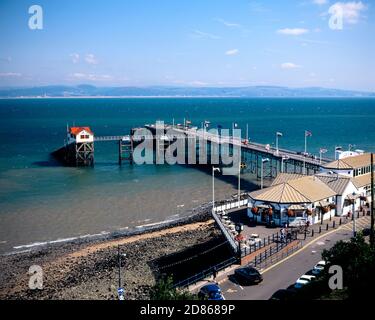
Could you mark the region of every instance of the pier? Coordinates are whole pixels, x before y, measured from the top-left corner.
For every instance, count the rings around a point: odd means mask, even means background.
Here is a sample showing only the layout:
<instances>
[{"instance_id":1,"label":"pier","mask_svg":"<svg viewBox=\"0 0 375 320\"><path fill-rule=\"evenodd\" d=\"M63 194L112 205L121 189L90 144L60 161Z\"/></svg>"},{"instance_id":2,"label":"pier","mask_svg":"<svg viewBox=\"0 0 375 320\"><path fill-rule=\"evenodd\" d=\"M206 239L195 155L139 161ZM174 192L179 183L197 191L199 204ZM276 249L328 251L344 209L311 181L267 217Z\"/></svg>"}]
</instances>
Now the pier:
<instances>
[{"instance_id":1,"label":"pier","mask_svg":"<svg viewBox=\"0 0 375 320\"><path fill-rule=\"evenodd\" d=\"M121 165L126 163L134 164L133 152L135 147L143 141L148 139L152 140L152 145L156 154L166 152L171 145L175 142L177 136L186 139L185 144L185 148L195 142L196 161L196 165L200 165L198 161L201 152L207 153L208 165L213 165L209 162L212 150L216 150L220 154L222 145L227 144L232 154L234 147L241 149L240 173L245 173L249 172L256 175L257 179L270 178L276 177L278 173L282 172L289 173L296 173L310 175L319 172L321 167L332 160L331 159L313 156L300 152L275 147L231 136L224 136L219 133L215 134L205 130L198 130L189 126L164 124L162 128L162 134L158 136L156 125L145 125L140 128L134 128L130 130L129 134L106 136L95 136L89 127L78 127L70 128L70 132L68 132L68 139L65 143L64 147L54 153L59 154L62 159L70 165L81 166L93 165L94 161L94 143L113 142L118 143L118 163ZM140 129L147 129L148 133L140 138L136 136L136 132ZM208 145L204 147L198 143L204 141ZM86 131L80 133L80 129L85 129ZM87 141L80 139L85 137Z\"/></svg>"},{"instance_id":2,"label":"pier","mask_svg":"<svg viewBox=\"0 0 375 320\"><path fill-rule=\"evenodd\" d=\"M173 132L171 136L166 136L172 144L176 135L184 135L188 139L192 139L196 141L197 158L199 158L199 153L201 146L197 144L199 140L207 141L208 147L204 152L208 152L208 159L212 149L220 150L220 145L228 143L232 151L234 146L241 148L241 172L250 172L256 175L258 179L265 178L275 178L279 172L304 174L309 175L317 173L323 165L332 161L334 159L316 157L304 154L300 152L284 149L275 148L268 145L249 141L248 139L242 139L230 136L223 136L219 134L213 134L207 131L199 131L188 126L174 125L165 124L165 132ZM154 125L145 125L145 128L151 131L154 135L155 140L156 128Z\"/></svg>"}]
</instances>

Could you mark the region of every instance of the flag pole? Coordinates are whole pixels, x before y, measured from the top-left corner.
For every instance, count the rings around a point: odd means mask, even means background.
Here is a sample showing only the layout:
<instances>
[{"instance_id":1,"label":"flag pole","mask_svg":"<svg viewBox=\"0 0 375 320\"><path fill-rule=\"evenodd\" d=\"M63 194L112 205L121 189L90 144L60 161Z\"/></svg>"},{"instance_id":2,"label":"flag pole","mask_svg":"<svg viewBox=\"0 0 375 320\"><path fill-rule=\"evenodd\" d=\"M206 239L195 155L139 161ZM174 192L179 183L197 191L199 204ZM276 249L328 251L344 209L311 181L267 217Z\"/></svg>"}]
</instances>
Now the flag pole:
<instances>
[{"instance_id":1,"label":"flag pole","mask_svg":"<svg viewBox=\"0 0 375 320\"><path fill-rule=\"evenodd\" d=\"M372 247L373 247L375 243L374 226L374 174L373 153L371 153L371 226L370 231L371 229L370 236L370 243Z\"/></svg>"},{"instance_id":2,"label":"flag pole","mask_svg":"<svg viewBox=\"0 0 375 320\"><path fill-rule=\"evenodd\" d=\"M304 154L303 169L303 173L306 174L306 161L305 157L306 159L307 145L307 133L305 129L305 145Z\"/></svg>"}]
</instances>

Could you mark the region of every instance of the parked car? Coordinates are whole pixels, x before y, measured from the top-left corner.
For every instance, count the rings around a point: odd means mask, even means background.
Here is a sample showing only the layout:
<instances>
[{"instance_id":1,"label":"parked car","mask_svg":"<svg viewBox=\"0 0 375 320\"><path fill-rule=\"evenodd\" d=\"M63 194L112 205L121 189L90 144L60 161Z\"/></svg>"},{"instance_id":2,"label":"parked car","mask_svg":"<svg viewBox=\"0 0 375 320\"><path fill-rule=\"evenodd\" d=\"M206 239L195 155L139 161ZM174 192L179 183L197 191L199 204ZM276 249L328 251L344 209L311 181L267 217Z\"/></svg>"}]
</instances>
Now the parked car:
<instances>
[{"instance_id":1,"label":"parked car","mask_svg":"<svg viewBox=\"0 0 375 320\"><path fill-rule=\"evenodd\" d=\"M323 261L320 261L313 267L312 272L314 275L317 275L325 269L326 265L326 261L322 260Z\"/></svg>"},{"instance_id":2,"label":"parked car","mask_svg":"<svg viewBox=\"0 0 375 320\"><path fill-rule=\"evenodd\" d=\"M259 245L262 241L261 237L260 239L258 234L252 234L249 236L248 243L248 244L252 246Z\"/></svg>"},{"instance_id":3,"label":"parked car","mask_svg":"<svg viewBox=\"0 0 375 320\"><path fill-rule=\"evenodd\" d=\"M371 232L371 229L370 228L366 228L362 230L362 235L366 237L366 236L370 236Z\"/></svg>"},{"instance_id":4,"label":"parked car","mask_svg":"<svg viewBox=\"0 0 375 320\"><path fill-rule=\"evenodd\" d=\"M244 267L236 269L234 274L237 281L240 283L248 285L261 283L259 282L263 281L263 278L261 274L260 274L258 270L252 267Z\"/></svg>"},{"instance_id":5,"label":"parked car","mask_svg":"<svg viewBox=\"0 0 375 320\"><path fill-rule=\"evenodd\" d=\"M306 285L315 279L316 277L312 275L302 275L295 283L294 288L299 289Z\"/></svg>"},{"instance_id":6,"label":"parked car","mask_svg":"<svg viewBox=\"0 0 375 320\"><path fill-rule=\"evenodd\" d=\"M269 300L277 300L281 301L292 300L296 298L296 294L297 295L295 290L285 289L282 289L278 290L273 294Z\"/></svg>"},{"instance_id":7,"label":"parked car","mask_svg":"<svg viewBox=\"0 0 375 320\"><path fill-rule=\"evenodd\" d=\"M204 300L225 300L220 288L216 283L211 283L206 285L201 288L198 294L199 299Z\"/></svg>"}]
</instances>

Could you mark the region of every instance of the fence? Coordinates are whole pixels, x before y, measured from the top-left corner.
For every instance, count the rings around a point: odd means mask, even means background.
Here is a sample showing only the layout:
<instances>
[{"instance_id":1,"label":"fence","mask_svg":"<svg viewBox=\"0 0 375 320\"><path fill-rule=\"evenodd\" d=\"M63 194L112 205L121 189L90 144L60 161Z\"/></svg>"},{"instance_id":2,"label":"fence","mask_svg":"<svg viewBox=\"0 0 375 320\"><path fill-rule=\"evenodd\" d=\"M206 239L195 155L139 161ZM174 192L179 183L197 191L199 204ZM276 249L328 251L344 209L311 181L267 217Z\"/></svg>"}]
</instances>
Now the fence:
<instances>
[{"instance_id":1,"label":"fence","mask_svg":"<svg viewBox=\"0 0 375 320\"><path fill-rule=\"evenodd\" d=\"M259 269L262 269L279 261L288 256L302 247L302 241L297 241L296 244L285 250L282 249L286 248L290 243L285 243L278 247L279 248L274 247L270 247L270 250L267 250L261 253L252 260L249 264L251 266L255 267Z\"/></svg>"},{"instance_id":2,"label":"fence","mask_svg":"<svg viewBox=\"0 0 375 320\"><path fill-rule=\"evenodd\" d=\"M248 245L241 249L241 258L242 258L270 245L275 244L277 248L283 244L288 244L293 241L297 239L297 231L293 231L288 234L290 235L283 238L282 238L278 232L263 238L263 240L256 242L252 245Z\"/></svg>"},{"instance_id":3,"label":"fence","mask_svg":"<svg viewBox=\"0 0 375 320\"><path fill-rule=\"evenodd\" d=\"M220 218L218 217L216 213L213 212L212 215L217 224L225 237L228 241L232 248L235 252L238 250L238 246L234 240L234 239L222 222Z\"/></svg>"},{"instance_id":4,"label":"fence","mask_svg":"<svg viewBox=\"0 0 375 320\"><path fill-rule=\"evenodd\" d=\"M217 202L215 202L215 207L214 211L217 212L221 212L223 211L232 209L245 206L248 204L248 200L247 196L241 195L240 197L240 201L237 200L239 199L229 199Z\"/></svg>"},{"instance_id":5,"label":"fence","mask_svg":"<svg viewBox=\"0 0 375 320\"><path fill-rule=\"evenodd\" d=\"M238 262L237 258L233 257L230 258L220 263L202 271L184 280L180 281L173 286L176 288L183 288L188 286L192 284L194 284L203 279L214 274L214 272L217 272L222 270L232 265L237 262Z\"/></svg>"}]
</instances>

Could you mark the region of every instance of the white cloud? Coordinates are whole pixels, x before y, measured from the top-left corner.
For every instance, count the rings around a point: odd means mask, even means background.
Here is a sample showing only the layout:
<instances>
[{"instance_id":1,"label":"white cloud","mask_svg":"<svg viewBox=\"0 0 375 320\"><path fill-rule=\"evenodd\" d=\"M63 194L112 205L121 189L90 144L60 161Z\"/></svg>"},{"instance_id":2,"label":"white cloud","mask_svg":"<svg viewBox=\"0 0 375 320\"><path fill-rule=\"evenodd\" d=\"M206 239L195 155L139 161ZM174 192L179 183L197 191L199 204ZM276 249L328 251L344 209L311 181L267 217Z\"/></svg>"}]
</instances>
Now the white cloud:
<instances>
[{"instance_id":1,"label":"white cloud","mask_svg":"<svg viewBox=\"0 0 375 320\"><path fill-rule=\"evenodd\" d=\"M276 32L279 34L287 35L291 35L296 36L308 33L309 31L308 29L298 28L283 28L285 29L280 29Z\"/></svg>"},{"instance_id":2,"label":"white cloud","mask_svg":"<svg viewBox=\"0 0 375 320\"><path fill-rule=\"evenodd\" d=\"M226 50L225 55L231 56L236 55L240 52L239 51L238 49L232 49L227 51Z\"/></svg>"},{"instance_id":3,"label":"white cloud","mask_svg":"<svg viewBox=\"0 0 375 320\"><path fill-rule=\"evenodd\" d=\"M237 28L241 27L241 25L237 23L225 21L224 19L216 19L216 21L220 22L227 27L232 28Z\"/></svg>"},{"instance_id":4,"label":"white cloud","mask_svg":"<svg viewBox=\"0 0 375 320\"><path fill-rule=\"evenodd\" d=\"M72 78L76 80L81 80L98 81L105 81L112 80L113 78L112 76L108 75L89 74L81 73L75 73L71 75L71 79Z\"/></svg>"},{"instance_id":5,"label":"white cloud","mask_svg":"<svg viewBox=\"0 0 375 320\"><path fill-rule=\"evenodd\" d=\"M286 70L293 69L301 68L301 66L290 62L285 62L287 63L282 63L281 66L281 68Z\"/></svg>"},{"instance_id":6,"label":"white cloud","mask_svg":"<svg viewBox=\"0 0 375 320\"><path fill-rule=\"evenodd\" d=\"M78 53L73 53L68 56L70 56L73 63L75 64L79 62L80 56Z\"/></svg>"},{"instance_id":7,"label":"white cloud","mask_svg":"<svg viewBox=\"0 0 375 320\"><path fill-rule=\"evenodd\" d=\"M220 37L216 35L200 31L201 30L194 30L191 36L195 38L210 39L220 39Z\"/></svg>"},{"instance_id":8,"label":"white cloud","mask_svg":"<svg viewBox=\"0 0 375 320\"><path fill-rule=\"evenodd\" d=\"M313 3L319 5L323 5L328 3L328 0L313 0Z\"/></svg>"},{"instance_id":9,"label":"white cloud","mask_svg":"<svg viewBox=\"0 0 375 320\"><path fill-rule=\"evenodd\" d=\"M19 77L23 75L20 73L8 72L6 73L0 73L0 77Z\"/></svg>"},{"instance_id":10,"label":"white cloud","mask_svg":"<svg viewBox=\"0 0 375 320\"><path fill-rule=\"evenodd\" d=\"M328 14L334 15L338 15L342 16L343 22L345 22L351 24L356 24L359 20L361 17L361 13L367 9L367 8L362 2L362 1L357 2L351 1L353 2L337 2L330 7L328 11Z\"/></svg>"},{"instance_id":11,"label":"white cloud","mask_svg":"<svg viewBox=\"0 0 375 320\"><path fill-rule=\"evenodd\" d=\"M85 57L85 61L89 64L95 65L98 64L98 61L94 55L95 54L87 54Z\"/></svg>"}]
</instances>

